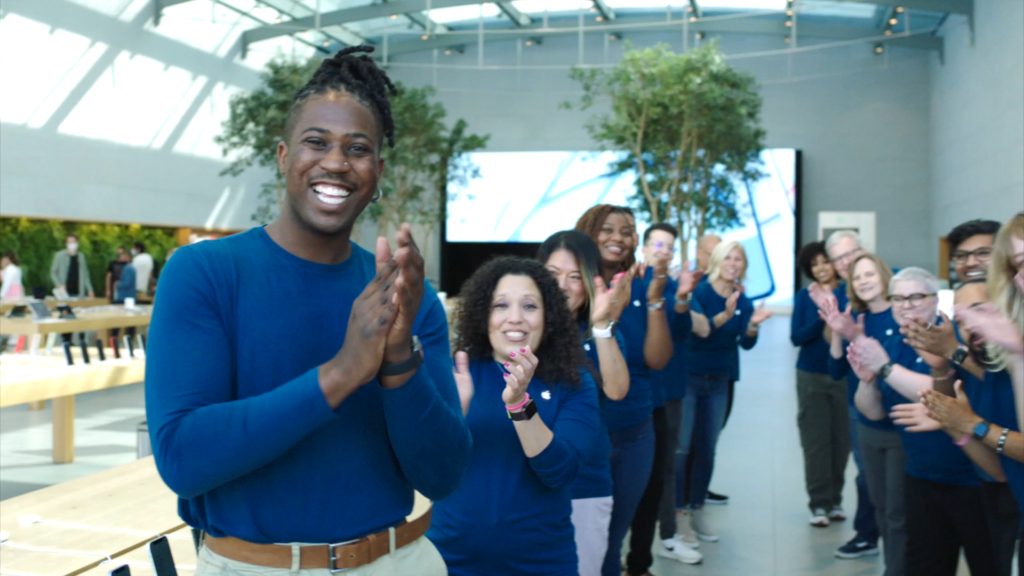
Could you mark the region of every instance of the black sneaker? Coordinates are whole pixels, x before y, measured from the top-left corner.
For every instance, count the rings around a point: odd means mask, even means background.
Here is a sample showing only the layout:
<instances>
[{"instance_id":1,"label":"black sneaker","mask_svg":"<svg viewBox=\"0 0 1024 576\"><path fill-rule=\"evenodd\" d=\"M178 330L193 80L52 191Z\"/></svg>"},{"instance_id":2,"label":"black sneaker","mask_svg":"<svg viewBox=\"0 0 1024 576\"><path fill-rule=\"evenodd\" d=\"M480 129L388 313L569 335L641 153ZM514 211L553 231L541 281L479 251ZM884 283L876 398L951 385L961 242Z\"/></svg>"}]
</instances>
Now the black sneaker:
<instances>
[{"instance_id":1,"label":"black sneaker","mask_svg":"<svg viewBox=\"0 0 1024 576\"><path fill-rule=\"evenodd\" d=\"M877 542L872 542L855 537L853 539L836 550L835 556L842 559L852 559L872 555L878 555L879 553Z\"/></svg>"},{"instance_id":2,"label":"black sneaker","mask_svg":"<svg viewBox=\"0 0 1024 576\"><path fill-rule=\"evenodd\" d=\"M729 503L729 497L725 495L714 493L709 490L706 499L705 503L715 505L724 505Z\"/></svg>"}]
</instances>

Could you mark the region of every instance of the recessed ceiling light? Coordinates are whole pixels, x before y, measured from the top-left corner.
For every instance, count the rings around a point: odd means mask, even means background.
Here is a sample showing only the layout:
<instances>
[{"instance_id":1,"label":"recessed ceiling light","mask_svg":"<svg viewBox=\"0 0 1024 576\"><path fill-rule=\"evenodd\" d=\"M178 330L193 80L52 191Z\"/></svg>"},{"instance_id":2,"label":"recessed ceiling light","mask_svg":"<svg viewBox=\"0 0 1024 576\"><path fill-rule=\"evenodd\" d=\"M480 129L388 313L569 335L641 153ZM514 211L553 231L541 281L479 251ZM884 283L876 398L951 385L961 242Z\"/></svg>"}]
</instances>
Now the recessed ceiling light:
<instances>
[{"instance_id":1,"label":"recessed ceiling light","mask_svg":"<svg viewBox=\"0 0 1024 576\"><path fill-rule=\"evenodd\" d=\"M397 14L393 14L392 16L391 14L391 19L397 19L398 17L398 15Z\"/></svg>"},{"instance_id":2,"label":"recessed ceiling light","mask_svg":"<svg viewBox=\"0 0 1024 576\"><path fill-rule=\"evenodd\" d=\"M785 23L786 27L792 27L792 21L787 20Z\"/></svg>"},{"instance_id":3,"label":"recessed ceiling light","mask_svg":"<svg viewBox=\"0 0 1024 576\"><path fill-rule=\"evenodd\" d=\"M791 38L788 37L784 38L784 43L790 43L790 39Z\"/></svg>"},{"instance_id":4,"label":"recessed ceiling light","mask_svg":"<svg viewBox=\"0 0 1024 576\"><path fill-rule=\"evenodd\" d=\"M597 16L596 19L596 21L600 22L604 20L603 16Z\"/></svg>"},{"instance_id":5,"label":"recessed ceiling light","mask_svg":"<svg viewBox=\"0 0 1024 576\"><path fill-rule=\"evenodd\" d=\"M875 48L875 52L881 54L884 50L882 46L876 46Z\"/></svg>"},{"instance_id":6,"label":"recessed ceiling light","mask_svg":"<svg viewBox=\"0 0 1024 576\"><path fill-rule=\"evenodd\" d=\"M893 32L891 29L887 29L886 31L885 29L885 35L887 35L888 36L893 34Z\"/></svg>"},{"instance_id":7,"label":"recessed ceiling light","mask_svg":"<svg viewBox=\"0 0 1024 576\"><path fill-rule=\"evenodd\" d=\"M325 47L329 46L330 44L330 42L329 41L325 41L321 44Z\"/></svg>"},{"instance_id":8,"label":"recessed ceiling light","mask_svg":"<svg viewBox=\"0 0 1024 576\"><path fill-rule=\"evenodd\" d=\"M792 17L794 13L793 10L787 10L786 15Z\"/></svg>"},{"instance_id":9,"label":"recessed ceiling light","mask_svg":"<svg viewBox=\"0 0 1024 576\"><path fill-rule=\"evenodd\" d=\"M424 41L429 39L429 36L425 34L426 35L421 36L421 40L425 40Z\"/></svg>"},{"instance_id":10,"label":"recessed ceiling light","mask_svg":"<svg viewBox=\"0 0 1024 576\"><path fill-rule=\"evenodd\" d=\"M896 7L896 13L901 13L904 11L904 7L900 6Z\"/></svg>"},{"instance_id":11,"label":"recessed ceiling light","mask_svg":"<svg viewBox=\"0 0 1024 576\"><path fill-rule=\"evenodd\" d=\"M898 24L898 19L894 17L889 20L889 24L891 25L895 25Z\"/></svg>"},{"instance_id":12,"label":"recessed ceiling light","mask_svg":"<svg viewBox=\"0 0 1024 576\"><path fill-rule=\"evenodd\" d=\"M533 45L533 41L531 40L527 40L525 44L527 46L531 46Z\"/></svg>"},{"instance_id":13,"label":"recessed ceiling light","mask_svg":"<svg viewBox=\"0 0 1024 576\"><path fill-rule=\"evenodd\" d=\"M451 55L451 50L445 50L445 55Z\"/></svg>"},{"instance_id":14,"label":"recessed ceiling light","mask_svg":"<svg viewBox=\"0 0 1024 576\"><path fill-rule=\"evenodd\" d=\"M697 17L695 16L691 16L690 19L691 22L695 22L697 21Z\"/></svg>"}]
</instances>

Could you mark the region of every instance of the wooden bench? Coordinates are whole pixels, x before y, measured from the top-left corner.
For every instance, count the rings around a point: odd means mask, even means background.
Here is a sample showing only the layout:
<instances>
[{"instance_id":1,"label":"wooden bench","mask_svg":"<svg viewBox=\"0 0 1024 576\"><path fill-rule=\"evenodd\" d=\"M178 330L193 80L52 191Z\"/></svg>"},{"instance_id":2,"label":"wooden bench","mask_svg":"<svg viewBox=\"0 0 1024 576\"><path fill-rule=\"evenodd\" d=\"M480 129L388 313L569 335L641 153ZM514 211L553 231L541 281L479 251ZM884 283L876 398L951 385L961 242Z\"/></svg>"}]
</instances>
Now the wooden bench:
<instances>
[{"instance_id":1,"label":"wooden bench","mask_svg":"<svg viewBox=\"0 0 1024 576\"><path fill-rule=\"evenodd\" d=\"M189 529L177 515L177 498L158 476L152 456L143 459L98 473L6 500L0 508L0 531L9 532L9 541L16 544L51 549L101 552L110 556L115 562L105 564L106 558L97 556L69 556L3 546L2 570L44 576L106 576L111 569L128 563L133 576L152 576L146 545L159 534L168 535L176 566L196 566L196 553ZM98 528L139 531L144 533L109 532L81 527L57 526L43 523L21 526L19 516L34 515L48 521ZM431 503L417 493L414 509L407 519L411 521L426 512ZM179 569L179 573L187 574L187 570Z\"/></svg>"},{"instance_id":2,"label":"wooden bench","mask_svg":"<svg viewBox=\"0 0 1024 576\"><path fill-rule=\"evenodd\" d=\"M3 355L0 359L0 408L15 405L53 400L53 463L68 463L74 461L74 433L75 395L110 388L143 382L145 377L145 359L141 358L113 360L113 349L105 351L107 361L100 362L94 357L91 364L84 364L78 349L72 349L77 363L68 367L62 351L60 356Z\"/></svg>"}]
</instances>

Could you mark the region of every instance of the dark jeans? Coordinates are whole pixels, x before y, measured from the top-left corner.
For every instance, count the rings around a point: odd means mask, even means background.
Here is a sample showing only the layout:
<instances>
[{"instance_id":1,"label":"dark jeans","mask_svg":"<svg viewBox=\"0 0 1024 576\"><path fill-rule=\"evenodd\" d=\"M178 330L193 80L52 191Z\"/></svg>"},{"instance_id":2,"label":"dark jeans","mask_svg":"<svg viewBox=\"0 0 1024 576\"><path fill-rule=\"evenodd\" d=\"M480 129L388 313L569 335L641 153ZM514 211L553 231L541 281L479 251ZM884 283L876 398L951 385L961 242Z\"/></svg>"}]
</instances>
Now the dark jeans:
<instances>
[{"instance_id":1,"label":"dark jeans","mask_svg":"<svg viewBox=\"0 0 1024 576\"><path fill-rule=\"evenodd\" d=\"M864 469L864 461L859 438L859 426L857 414L857 409L853 406L849 406L848 416L850 436L850 447L858 473L855 482L858 498L856 512L854 518L854 528L858 537L869 542L876 543L880 536L880 525L877 519L877 514L870 495L870 488L867 475Z\"/></svg>"},{"instance_id":2,"label":"dark jeans","mask_svg":"<svg viewBox=\"0 0 1024 576\"><path fill-rule=\"evenodd\" d=\"M797 420L804 457L805 481L809 499L809 507L812 511L819 508L827 511L842 504L842 493L850 450L850 425L845 380L835 380L826 375L797 370L797 389L798 407Z\"/></svg>"},{"instance_id":3,"label":"dark jeans","mask_svg":"<svg viewBox=\"0 0 1024 576\"><path fill-rule=\"evenodd\" d=\"M660 531L660 537L664 540L673 538L677 529L676 522L676 470L675 463L678 452L679 436L682 414L682 399L670 399L666 401L665 409L667 425L666 427L665 452L667 456L667 465L665 470L664 485L658 516Z\"/></svg>"},{"instance_id":4,"label":"dark jeans","mask_svg":"<svg viewBox=\"0 0 1024 576\"><path fill-rule=\"evenodd\" d=\"M666 407L656 408L652 413L655 443L654 459L649 480L635 513L631 526L630 551L627 557L627 571L632 576L641 576L647 572L653 562L653 558L651 552L660 505L665 484L665 472L668 467L668 462L673 462L673 455L667 453L667 437L668 427Z\"/></svg>"},{"instance_id":5,"label":"dark jeans","mask_svg":"<svg viewBox=\"0 0 1024 576\"><path fill-rule=\"evenodd\" d=\"M655 439L652 419L648 418L644 422L622 430L609 433L612 448L610 457L613 483L613 506L609 529L609 544L602 568L602 576L621 576L621 547L648 482L655 455Z\"/></svg>"},{"instance_id":6,"label":"dark jeans","mask_svg":"<svg viewBox=\"0 0 1024 576\"><path fill-rule=\"evenodd\" d=\"M989 482L981 481L981 492L986 522L989 529L997 571L993 576L1010 576L1012 571L1012 562L1020 521L1020 515L1018 506L1012 491L1007 483L1001 482ZM1024 564L1023 558L1020 564Z\"/></svg>"},{"instance_id":7,"label":"dark jeans","mask_svg":"<svg viewBox=\"0 0 1024 576\"><path fill-rule=\"evenodd\" d=\"M871 496L865 500L874 504L876 523L876 540L879 532L884 543L885 576L903 576L905 572L905 555L907 536L907 516L905 508L904 485L906 458L902 441L895 430L881 430L858 424L859 445L862 456L863 470Z\"/></svg>"},{"instance_id":8,"label":"dark jeans","mask_svg":"<svg viewBox=\"0 0 1024 576\"><path fill-rule=\"evenodd\" d=\"M727 401L725 413L721 429L723 430L728 421L732 411L734 403L736 380L729 380L727 396Z\"/></svg>"},{"instance_id":9,"label":"dark jeans","mask_svg":"<svg viewBox=\"0 0 1024 576\"><path fill-rule=\"evenodd\" d=\"M904 484L907 519L906 576L956 576L961 546L972 575L997 575L997 569L993 556L991 539L983 510L981 490L978 486L956 486L927 481L906 474Z\"/></svg>"},{"instance_id":10,"label":"dark jeans","mask_svg":"<svg viewBox=\"0 0 1024 576\"><path fill-rule=\"evenodd\" d=\"M728 379L723 375L706 375L690 374L685 397L682 403L682 423L680 429L679 447L675 461L677 477L676 482L676 501L678 507L688 509L701 509L704 505L714 466L715 451L725 414L727 403ZM691 450L695 456L694 465L690 474L686 475L686 461Z\"/></svg>"}]
</instances>

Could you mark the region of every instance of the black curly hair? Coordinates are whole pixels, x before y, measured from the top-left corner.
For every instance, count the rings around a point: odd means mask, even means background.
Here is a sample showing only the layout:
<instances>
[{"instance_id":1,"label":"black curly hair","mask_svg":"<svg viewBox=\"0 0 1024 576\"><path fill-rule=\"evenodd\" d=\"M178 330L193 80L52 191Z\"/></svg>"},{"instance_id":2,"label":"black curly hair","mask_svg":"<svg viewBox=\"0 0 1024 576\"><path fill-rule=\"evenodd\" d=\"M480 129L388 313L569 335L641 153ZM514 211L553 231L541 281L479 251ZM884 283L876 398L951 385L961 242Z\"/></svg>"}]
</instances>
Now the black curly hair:
<instances>
[{"instance_id":1,"label":"black curly hair","mask_svg":"<svg viewBox=\"0 0 1024 576\"><path fill-rule=\"evenodd\" d=\"M951 250L954 251L964 242L971 237L979 235L984 235L995 236L1001 227L1001 223L996 221L991 220L975 219L961 224L955 227L947 236L947 241Z\"/></svg>"},{"instance_id":2,"label":"black curly hair","mask_svg":"<svg viewBox=\"0 0 1024 576\"><path fill-rule=\"evenodd\" d=\"M560 385L575 389L582 383L578 369L586 364L578 326L568 307L566 299L551 273L538 261L519 257L501 256L486 262L464 284L460 293L461 307L457 322L456 350L466 351L473 360L492 360L493 352L489 337L489 322L494 291L502 278L508 275L525 276L533 280L541 294L544 314L544 328L540 345L534 352L538 359L535 375L549 385Z\"/></svg>"},{"instance_id":3,"label":"black curly hair","mask_svg":"<svg viewBox=\"0 0 1024 576\"><path fill-rule=\"evenodd\" d=\"M820 255L825 257L826 261L831 262L825 247L825 243L821 241L817 241L806 244L800 249L797 260L798 266L805 277L813 281L815 280L813 269L814 260Z\"/></svg>"},{"instance_id":4,"label":"black curly hair","mask_svg":"<svg viewBox=\"0 0 1024 576\"><path fill-rule=\"evenodd\" d=\"M324 60L314 74L311 80L294 95L285 128L285 138L290 140L300 109L313 96L337 91L350 94L357 100L368 107L374 114L390 147L394 147L394 126L388 94L397 95L397 90L385 72L379 68L369 54L375 51L374 46L363 45L345 48L330 58ZM364 55L355 56L358 52Z\"/></svg>"}]
</instances>

